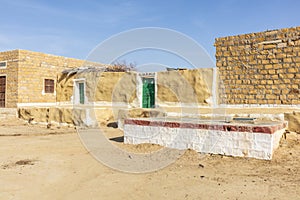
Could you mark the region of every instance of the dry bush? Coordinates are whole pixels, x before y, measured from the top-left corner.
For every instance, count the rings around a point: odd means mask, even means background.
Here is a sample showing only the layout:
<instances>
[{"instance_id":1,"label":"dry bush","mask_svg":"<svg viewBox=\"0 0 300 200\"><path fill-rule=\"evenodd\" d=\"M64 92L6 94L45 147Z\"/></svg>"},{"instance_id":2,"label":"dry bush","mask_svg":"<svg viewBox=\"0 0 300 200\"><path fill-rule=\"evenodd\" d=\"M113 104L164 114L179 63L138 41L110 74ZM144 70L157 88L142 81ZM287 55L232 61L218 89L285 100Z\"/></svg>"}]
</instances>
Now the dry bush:
<instances>
[{"instance_id":1,"label":"dry bush","mask_svg":"<svg viewBox=\"0 0 300 200\"><path fill-rule=\"evenodd\" d=\"M121 72L136 71L136 64L132 63L128 63L125 61L121 61L123 62L116 62L111 65L108 67L106 69L107 72Z\"/></svg>"}]
</instances>

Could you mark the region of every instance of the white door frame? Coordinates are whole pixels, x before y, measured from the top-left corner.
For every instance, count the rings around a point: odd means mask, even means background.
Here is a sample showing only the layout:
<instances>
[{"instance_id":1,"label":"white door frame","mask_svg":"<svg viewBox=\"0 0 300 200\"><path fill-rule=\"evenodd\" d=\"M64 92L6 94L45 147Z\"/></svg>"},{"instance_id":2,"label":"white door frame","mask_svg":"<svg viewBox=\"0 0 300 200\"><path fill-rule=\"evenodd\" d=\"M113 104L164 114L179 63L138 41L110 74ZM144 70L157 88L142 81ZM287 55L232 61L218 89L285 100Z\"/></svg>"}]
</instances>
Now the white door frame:
<instances>
[{"instance_id":1,"label":"white door frame","mask_svg":"<svg viewBox=\"0 0 300 200\"><path fill-rule=\"evenodd\" d=\"M158 106L157 105L157 73L155 72L140 72L142 73L137 73L137 85L136 87L138 102L139 107L142 108L143 98L143 78L152 78L154 79L155 89L155 102L154 107Z\"/></svg>"},{"instance_id":2,"label":"white door frame","mask_svg":"<svg viewBox=\"0 0 300 200\"><path fill-rule=\"evenodd\" d=\"M79 83L83 83L84 85L84 104L88 103L87 102L86 93L86 82L85 78L82 78L78 79L74 79L73 82L74 82L73 87L74 88L73 91L73 104L79 105L80 103L80 96Z\"/></svg>"}]
</instances>

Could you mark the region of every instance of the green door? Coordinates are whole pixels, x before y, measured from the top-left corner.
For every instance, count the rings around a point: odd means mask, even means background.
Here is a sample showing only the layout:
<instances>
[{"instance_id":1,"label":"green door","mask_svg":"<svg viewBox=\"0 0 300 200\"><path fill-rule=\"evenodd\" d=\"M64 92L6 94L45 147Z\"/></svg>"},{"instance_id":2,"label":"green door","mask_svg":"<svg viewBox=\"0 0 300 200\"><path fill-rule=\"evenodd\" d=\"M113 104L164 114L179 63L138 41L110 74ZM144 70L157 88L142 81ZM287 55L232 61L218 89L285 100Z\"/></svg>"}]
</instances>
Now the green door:
<instances>
[{"instance_id":1,"label":"green door","mask_svg":"<svg viewBox=\"0 0 300 200\"><path fill-rule=\"evenodd\" d=\"M142 107L145 108L153 108L155 105L155 86L154 79L152 78L143 78L143 85L142 102Z\"/></svg>"},{"instance_id":2,"label":"green door","mask_svg":"<svg viewBox=\"0 0 300 200\"><path fill-rule=\"evenodd\" d=\"M79 83L79 102L80 104L84 104L85 103L84 100L85 100L84 97L84 83Z\"/></svg>"}]
</instances>

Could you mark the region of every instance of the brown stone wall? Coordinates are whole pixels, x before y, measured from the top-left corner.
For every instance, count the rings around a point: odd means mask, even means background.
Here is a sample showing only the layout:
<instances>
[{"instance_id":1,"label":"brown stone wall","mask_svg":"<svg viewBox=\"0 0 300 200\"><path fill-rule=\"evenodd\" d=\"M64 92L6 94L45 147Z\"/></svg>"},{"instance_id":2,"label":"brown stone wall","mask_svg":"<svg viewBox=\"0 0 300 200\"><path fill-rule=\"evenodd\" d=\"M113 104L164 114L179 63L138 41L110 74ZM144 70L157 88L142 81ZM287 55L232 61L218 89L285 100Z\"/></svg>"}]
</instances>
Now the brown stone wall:
<instances>
[{"instance_id":1,"label":"brown stone wall","mask_svg":"<svg viewBox=\"0 0 300 200\"><path fill-rule=\"evenodd\" d=\"M220 91L220 103L235 104L300 104L300 44L300 26L299 27L291 28L269 31L219 38L215 39L216 53L216 62L219 72L221 90Z\"/></svg>"},{"instance_id":2,"label":"brown stone wall","mask_svg":"<svg viewBox=\"0 0 300 200\"><path fill-rule=\"evenodd\" d=\"M19 50L19 68L18 72L19 74L18 78L19 82L18 89L18 103L33 103L56 102L56 92L52 93L44 93L44 79L53 79L55 82L55 87L54 91L56 91L56 87L57 77L59 73L65 69L79 67L85 62L85 61L76 59L59 56L51 55L43 53L34 52L23 50Z\"/></svg>"},{"instance_id":3,"label":"brown stone wall","mask_svg":"<svg viewBox=\"0 0 300 200\"><path fill-rule=\"evenodd\" d=\"M5 107L11 108L16 106L18 94L18 67L19 56L18 55L19 50L12 50L14 51L0 52L0 61L7 61L7 67L5 68L0 68L0 76L6 76L6 102Z\"/></svg>"}]
</instances>

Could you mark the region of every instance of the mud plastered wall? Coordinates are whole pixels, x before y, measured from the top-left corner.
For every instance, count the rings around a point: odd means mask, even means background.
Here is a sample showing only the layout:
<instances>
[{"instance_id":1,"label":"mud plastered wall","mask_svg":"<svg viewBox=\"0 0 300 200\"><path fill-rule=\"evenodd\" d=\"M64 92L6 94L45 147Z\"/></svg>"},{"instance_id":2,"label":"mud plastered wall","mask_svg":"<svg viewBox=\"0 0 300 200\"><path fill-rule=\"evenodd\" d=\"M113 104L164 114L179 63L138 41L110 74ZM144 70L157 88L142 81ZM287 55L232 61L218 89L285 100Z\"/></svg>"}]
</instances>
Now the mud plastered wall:
<instances>
[{"instance_id":1,"label":"mud plastered wall","mask_svg":"<svg viewBox=\"0 0 300 200\"><path fill-rule=\"evenodd\" d=\"M132 117L148 117L152 111L146 111L143 109L133 109L127 111L128 106L131 108L139 108L140 106L137 95L137 88L143 85L138 85L137 80L139 76L136 72L108 72L86 71L81 73L69 74L60 74L58 79L57 88L57 101L72 104L72 99L74 99L74 84L78 81L85 83L85 93L87 100L84 105L74 104L74 108L79 109L91 109L95 115L95 121L99 122L102 125L106 124L112 121L116 121L119 115L119 111L124 109L125 114ZM196 69L194 70L159 72L157 74L157 98L160 102L189 103L196 103L208 105L207 99L211 98L212 92L213 69ZM74 119L80 119L83 117L74 117ZM151 113L151 115L157 115L162 113L155 114ZM28 116L35 116L34 113Z\"/></svg>"},{"instance_id":2,"label":"mud plastered wall","mask_svg":"<svg viewBox=\"0 0 300 200\"><path fill-rule=\"evenodd\" d=\"M142 87L142 85L139 86L137 82L137 74L134 72L85 72L71 75L64 74L60 74L58 79L57 90L57 102L68 102L72 103L71 101L73 94L74 81L83 79L86 84L86 95L89 102L103 102L126 103L131 105L134 107L139 107L137 100L137 87ZM168 102L183 103L195 103L207 105L208 104L208 100L212 95L212 89L213 69L197 69L193 70L157 72L157 101L160 103Z\"/></svg>"},{"instance_id":3,"label":"mud plastered wall","mask_svg":"<svg viewBox=\"0 0 300 200\"><path fill-rule=\"evenodd\" d=\"M158 100L162 103L171 102L180 103L195 104L199 104L208 105L209 101L212 96L213 68L201 68L203 69L182 70L178 71L174 71L158 72L157 75L157 96Z\"/></svg>"},{"instance_id":4,"label":"mud plastered wall","mask_svg":"<svg viewBox=\"0 0 300 200\"><path fill-rule=\"evenodd\" d=\"M87 115L90 115L90 114L88 109L75 109L71 108L53 107L24 107L22 108L18 108L18 117L24 120L31 122L35 122L49 124L62 124L66 125L67 124L78 125L87 126L89 125L87 121ZM93 124L94 127L98 125ZM93 117L94 113L92 113Z\"/></svg>"},{"instance_id":5,"label":"mud plastered wall","mask_svg":"<svg viewBox=\"0 0 300 200\"><path fill-rule=\"evenodd\" d=\"M18 96L18 67L19 57L18 50L12 50L14 51L2 52L0 54L0 61L4 61L8 62L6 68L0 68L0 76L6 76L6 102L5 107L11 108L16 107Z\"/></svg>"},{"instance_id":6,"label":"mud plastered wall","mask_svg":"<svg viewBox=\"0 0 300 200\"><path fill-rule=\"evenodd\" d=\"M295 27L270 31L218 38L215 40L216 54L216 64L219 70L220 84L220 103L225 104L283 104L287 105L296 104L300 105L300 94L299 90L300 80L300 27Z\"/></svg>"},{"instance_id":7,"label":"mud plastered wall","mask_svg":"<svg viewBox=\"0 0 300 200\"><path fill-rule=\"evenodd\" d=\"M86 88L86 96L89 103L96 102L104 102L127 103L132 103L136 98L136 73L132 72L124 73L126 72L82 72L84 73L72 74L74 75L61 74L59 75L57 87L57 102L67 102L71 103L72 98L74 90L74 81L79 80L83 80L85 84Z\"/></svg>"}]
</instances>

